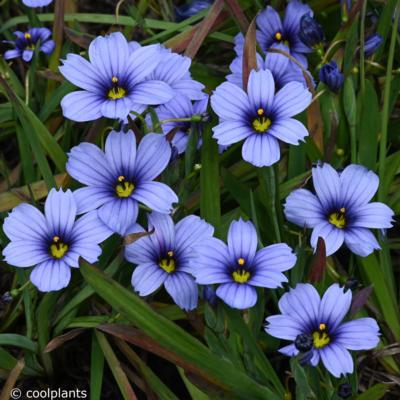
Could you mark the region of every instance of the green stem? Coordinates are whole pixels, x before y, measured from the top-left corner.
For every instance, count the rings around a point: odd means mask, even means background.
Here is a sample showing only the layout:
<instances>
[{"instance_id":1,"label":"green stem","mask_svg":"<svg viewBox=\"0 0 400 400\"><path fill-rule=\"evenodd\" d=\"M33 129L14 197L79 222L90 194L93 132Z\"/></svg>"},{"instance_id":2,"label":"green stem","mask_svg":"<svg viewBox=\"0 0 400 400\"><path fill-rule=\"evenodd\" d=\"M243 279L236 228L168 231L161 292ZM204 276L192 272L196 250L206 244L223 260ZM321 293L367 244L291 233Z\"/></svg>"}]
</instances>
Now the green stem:
<instances>
[{"instance_id":1,"label":"green stem","mask_svg":"<svg viewBox=\"0 0 400 400\"><path fill-rule=\"evenodd\" d=\"M386 166L387 138L390 99L391 83L395 46L397 34L397 27L399 22L400 10L400 0L398 0L396 5L394 21L392 26L392 30L386 74L384 92L384 99L382 115L382 119L381 136L379 154L379 172L380 184L378 194L378 200L383 201L386 197L384 181Z\"/></svg>"},{"instance_id":2,"label":"green stem","mask_svg":"<svg viewBox=\"0 0 400 400\"><path fill-rule=\"evenodd\" d=\"M362 99L364 97L365 89L365 56L364 52L365 42L365 20L367 4L367 0L364 0L361 13L360 30L360 48L359 52L360 58L360 93Z\"/></svg>"}]
</instances>

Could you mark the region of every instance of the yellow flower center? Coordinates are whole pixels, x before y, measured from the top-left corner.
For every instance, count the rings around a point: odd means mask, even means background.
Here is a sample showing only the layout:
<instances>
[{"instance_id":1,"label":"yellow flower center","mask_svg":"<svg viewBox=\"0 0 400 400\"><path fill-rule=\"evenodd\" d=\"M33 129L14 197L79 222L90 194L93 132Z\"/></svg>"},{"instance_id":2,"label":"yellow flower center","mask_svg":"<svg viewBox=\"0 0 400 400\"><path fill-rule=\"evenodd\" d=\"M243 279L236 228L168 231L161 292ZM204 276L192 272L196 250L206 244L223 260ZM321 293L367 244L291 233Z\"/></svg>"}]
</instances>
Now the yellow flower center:
<instances>
[{"instance_id":1,"label":"yellow flower center","mask_svg":"<svg viewBox=\"0 0 400 400\"><path fill-rule=\"evenodd\" d=\"M119 176L118 179L118 183L115 188L115 191L118 197L122 198L126 198L130 196L135 188L135 185L131 182L126 181L124 176Z\"/></svg>"},{"instance_id":2,"label":"yellow flower center","mask_svg":"<svg viewBox=\"0 0 400 400\"><path fill-rule=\"evenodd\" d=\"M112 100L115 100L123 98L126 96L126 91L123 87L119 86L118 85L119 80L118 77L114 76L111 79L113 86L108 92L108 98Z\"/></svg>"},{"instance_id":3,"label":"yellow flower center","mask_svg":"<svg viewBox=\"0 0 400 400\"><path fill-rule=\"evenodd\" d=\"M318 349L324 347L330 343L330 337L326 330L327 330L326 324L322 323L319 326L319 330L312 333L313 341L313 343L314 347Z\"/></svg>"},{"instance_id":4,"label":"yellow flower center","mask_svg":"<svg viewBox=\"0 0 400 400\"><path fill-rule=\"evenodd\" d=\"M252 125L255 131L259 133L263 133L267 131L271 124L271 120L268 118L264 116L260 116L260 117L254 119L252 123Z\"/></svg>"},{"instance_id":5,"label":"yellow flower center","mask_svg":"<svg viewBox=\"0 0 400 400\"><path fill-rule=\"evenodd\" d=\"M250 273L248 270L240 269L236 269L232 274L232 276L235 282L240 283L246 283L250 278ZM244 259L240 259L238 260L242 260Z\"/></svg>"},{"instance_id":6,"label":"yellow flower center","mask_svg":"<svg viewBox=\"0 0 400 400\"><path fill-rule=\"evenodd\" d=\"M54 236L53 238L53 242L50 246L50 253L53 257L57 259L61 259L65 254L68 250L68 245L62 242L60 238L58 236Z\"/></svg>"},{"instance_id":7,"label":"yellow flower center","mask_svg":"<svg viewBox=\"0 0 400 400\"><path fill-rule=\"evenodd\" d=\"M24 34L25 39L29 40L30 38L31 40L31 34L27 32L27 33Z\"/></svg>"},{"instance_id":8,"label":"yellow flower center","mask_svg":"<svg viewBox=\"0 0 400 400\"><path fill-rule=\"evenodd\" d=\"M244 258L239 258L237 261L237 263L241 266L243 266L245 263L246 262Z\"/></svg>"},{"instance_id":9,"label":"yellow flower center","mask_svg":"<svg viewBox=\"0 0 400 400\"><path fill-rule=\"evenodd\" d=\"M338 212L335 212L330 214L328 219L330 223L340 229L341 229L345 228L346 224L346 220L345 215L346 210L343 206Z\"/></svg>"},{"instance_id":10,"label":"yellow flower center","mask_svg":"<svg viewBox=\"0 0 400 400\"><path fill-rule=\"evenodd\" d=\"M282 35L281 32L276 32L275 37L276 40L280 41L282 39Z\"/></svg>"},{"instance_id":11,"label":"yellow flower center","mask_svg":"<svg viewBox=\"0 0 400 400\"><path fill-rule=\"evenodd\" d=\"M176 265L175 261L173 257L174 255L173 251L168 251L167 253L167 257L162 259L159 261L159 265L164 271L168 273L172 273L176 269Z\"/></svg>"}]
</instances>

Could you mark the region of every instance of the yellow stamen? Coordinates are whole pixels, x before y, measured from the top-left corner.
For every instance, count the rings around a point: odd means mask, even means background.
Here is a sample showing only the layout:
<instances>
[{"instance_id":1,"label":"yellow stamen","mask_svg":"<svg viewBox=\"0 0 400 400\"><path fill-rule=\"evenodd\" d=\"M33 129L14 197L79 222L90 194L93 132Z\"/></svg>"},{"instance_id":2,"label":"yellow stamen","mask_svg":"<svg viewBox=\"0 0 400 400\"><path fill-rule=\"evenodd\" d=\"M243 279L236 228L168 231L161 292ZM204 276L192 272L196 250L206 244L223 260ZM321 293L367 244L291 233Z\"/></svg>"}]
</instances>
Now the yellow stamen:
<instances>
[{"instance_id":1,"label":"yellow stamen","mask_svg":"<svg viewBox=\"0 0 400 400\"><path fill-rule=\"evenodd\" d=\"M53 239L53 244L51 244L50 249L50 253L53 257L57 259L61 259L65 254L68 250L68 248L69 248L67 244L61 242L59 236L54 236Z\"/></svg>"},{"instance_id":2,"label":"yellow stamen","mask_svg":"<svg viewBox=\"0 0 400 400\"><path fill-rule=\"evenodd\" d=\"M340 212L344 214L346 210L343 206L340 210Z\"/></svg>"},{"instance_id":3,"label":"yellow stamen","mask_svg":"<svg viewBox=\"0 0 400 400\"><path fill-rule=\"evenodd\" d=\"M275 35L275 39L279 41L282 39L282 34L279 32L278 31Z\"/></svg>"},{"instance_id":4,"label":"yellow stamen","mask_svg":"<svg viewBox=\"0 0 400 400\"><path fill-rule=\"evenodd\" d=\"M59 242L60 239L59 236L54 236L53 239L54 244L55 243Z\"/></svg>"},{"instance_id":5,"label":"yellow stamen","mask_svg":"<svg viewBox=\"0 0 400 400\"><path fill-rule=\"evenodd\" d=\"M27 32L27 33L24 34L25 39L29 40L30 38L31 40L31 34Z\"/></svg>"},{"instance_id":6,"label":"yellow stamen","mask_svg":"<svg viewBox=\"0 0 400 400\"><path fill-rule=\"evenodd\" d=\"M322 323L319 325L319 330L322 331L326 330L326 324Z\"/></svg>"},{"instance_id":7,"label":"yellow stamen","mask_svg":"<svg viewBox=\"0 0 400 400\"><path fill-rule=\"evenodd\" d=\"M339 213L336 212L329 215L328 219L330 223L340 229L341 229L345 228L346 224L346 220L344 212L346 210L343 208L341 208Z\"/></svg>"},{"instance_id":8,"label":"yellow stamen","mask_svg":"<svg viewBox=\"0 0 400 400\"><path fill-rule=\"evenodd\" d=\"M126 90L121 87L117 86L116 86L112 88L111 88L108 93L108 98L112 100L115 100L123 98L126 96Z\"/></svg>"},{"instance_id":9,"label":"yellow stamen","mask_svg":"<svg viewBox=\"0 0 400 400\"><path fill-rule=\"evenodd\" d=\"M175 269L176 268L175 261L174 259L161 259L159 263L159 265L162 269L168 273L172 273Z\"/></svg>"},{"instance_id":10,"label":"yellow stamen","mask_svg":"<svg viewBox=\"0 0 400 400\"><path fill-rule=\"evenodd\" d=\"M245 259L243 258L239 258L237 261L237 263L241 266L243 266L245 263Z\"/></svg>"},{"instance_id":11,"label":"yellow stamen","mask_svg":"<svg viewBox=\"0 0 400 400\"><path fill-rule=\"evenodd\" d=\"M269 118L265 117L260 117L262 118L257 118L253 120L252 125L255 131L256 131L259 133L263 133L267 131L271 124L271 120Z\"/></svg>"},{"instance_id":12,"label":"yellow stamen","mask_svg":"<svg viewBox=\"0 0 400 400\"><path fill-rule=\"evenodd\" d=\"M118 181L121 182L123 182L125 179L125 177L121 175L121 176L118 177Z\"/></svg>"},{"instance_id":13,"label":"yellow stamen","mask_svg":"<svg viewBox=\"0 0 400 400\"><path fill-rule=\"evenodd\" d=\"M122 198L126 198L130 196L135 188L135 186L133 183L122 180L119 180L119 177L118 179L121 183L116 185L115 190L116 193L118 197Z\"/></svg>"},{"instance_id":14,"label":"yellow stamen","mask_svg":"<svg viewBox=\"0 0 400 400\"><path fill-rule=\"evenodd\" d=\"M170 257L173 257L174 253L173 251L168 251L167 255Z\"/></svg>"},{"instance_id":15,"label":"yellow stamen","mask_svg":"<svg viewBox=\"0 0 400 400\"><path fill-rule=\"evenodd\" d=\"M322 348L329 344L330 342L330 338L328 334L324 331L316 331L312 333L313 340L313 344L316 349Z\"/></svg>"},{"instance_id":16,"label":"yellow stamen","mask_svg":"<svg viewBox=\"0 0 400 400\"><path fill-rule=\"evenodd\" d=\"M246 270L240 269L238 269L232 273L232 276L235 282L240 283L246 283L250 278L250 272Z\"/></svg>"},{"instance_id":17,"label":"yellow stamen","mask_svg":"<svg viewBox=\"0 0 400 400\"><path fill-rule=\"evenodd\" d=\"M113 76L111 80L112 80L112 83L118 83L119 80L118 79L116 76Z\"/></svg>"},{"instance_id":18,"label":"yellow stamen","mask_svg":"<svg viewBox=\"0 0 400 400\"><path fill-rule=\"evenodd\" d=\"M263 108L259 108L257 111L257 113L260 117L261 116L264 114L264 109Z\"/></svg>"}]
</instances>

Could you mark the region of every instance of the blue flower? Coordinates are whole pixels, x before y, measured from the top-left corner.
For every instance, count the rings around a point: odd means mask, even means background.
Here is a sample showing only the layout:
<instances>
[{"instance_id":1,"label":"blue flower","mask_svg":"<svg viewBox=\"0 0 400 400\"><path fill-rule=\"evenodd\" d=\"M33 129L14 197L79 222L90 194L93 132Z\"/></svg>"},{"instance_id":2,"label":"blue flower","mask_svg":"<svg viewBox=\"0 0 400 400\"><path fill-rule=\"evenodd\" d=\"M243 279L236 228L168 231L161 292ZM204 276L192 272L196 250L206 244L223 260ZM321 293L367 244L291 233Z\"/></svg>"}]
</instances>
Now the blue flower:
<instances>
[{"instance_id":1,"label":"blue flower","mask_svg":"<svg viewBox=\"0 0 400 400\"><path fill-rule=\"evenodd\" d=\"M52 189L49 193L45 203L45 211L44 215L36 208L28 204L22 204L14 208L4 222L3 228L6 235L11 241L6 247L3 252L6 262L17 267L28 267L35 266L30 275L30 280L39 290L45 292L59 290L67 286L71 277L71 268L79 268L79 256L91 263L96 262L101 253L101 247L97 245L113 233L98 219L96 212L89 213L76 220L77 208L72 192Z\"/></svg>"},{"instance_id":2,"label":"blue flower","mask_svg":"<svg viewBox=\"0 0 400 400\"><path fill-rule=\"evenodd\" d=\"M273 77L269 70L253 71L250 74L246 92L230 82L225 82L217 88L211 98L211 106L220 119L220 124L213 128L214 136L220 145L229 145L245 139L242 149L243 159L258 167L272 165L280 159L280 151L278 139L288 143L296 145L309 134L303 124L291 117L303 111L311 103L311 94L300 82L290 82L275 94L275 85Z\"/></svg>"},{"instance_id":3,"label":"blue flower","mask_svg":"<svg viewBox=\"0 0 400 400\"><path fill-rule=\"evenodd\" d=\"M156 67L146 79L147 80L153 80L165 82L171 87L174 92L174 98L183 95L192 100L201 100L206 96L203 91L204 85L192 78L189 71L192 60L188 57L177 54L168 49L163 46L160 46L160 61ZM130 52L133 53L142 48L140 44L133 41L129 43Z\"/></svg>"},{"instance_id":4,"label":"blue flower","mask_svg":"<svg viewBox=\"0 0 400 400\"><path fill-rule=\"evenodd\" d=\"M338 377L342 374L352 373L354 368L352 357L348 350L366 350L375 348L379 342L379 328L375 320L371 318L363 318L346 322L342 322L350 308L352 297L352 292L343 290L338 284L334 284L329 287L321 299L316 289L311 284L300 284L282 296L278 304L282 314L271 316L266 319L267 325L265 329L268 334L278 338L295 342L280 349L281 353L292 357L305 352L310 352L303 355L312 366L317 366L320 360L333 376ZM305 349L305 343L309 341L309 346Z\"/></svg>"},{"instance_id":5,"label":"blue flower","mask_svg":"<svg viewBox=\"0 0 400 400\"><path fill-rule=\"evenodd\" d=\"M175 225L171 216L154 212L148 216L148 223L150 235L139 239L125 248L125 256L128 261L138 265L132 274L132 284L135 290L142 296L147 296L163 285L178 306L185 310L191 310L197 307L198 297L198 289L193 277L190 262L196 263L197 256L193 246L212 237L214 230L212 226L196 216L192 215L184 218ZM144 229L139 227L139 231Z\"/></svg>"},{"instance_id":6,"label":"blue flower","mask_svg":"<svg viewBox=\"0 0 400 400\"><path fill-rule=\"evenodd\" d=\"M319 77L320 81L327 85L333 92L337 93L343 85L344 81L344 75L340 71L336 62L332 60L327 64L323 65L319 73Z\"/></svg>"},{"instance_id":7,"label":"blue flower","mask_svg":"<svg viewBox=\"0 0 400 400\"><path fill-rule=\"evenodd\" d=\"M122 235L129 233L129 229L136 221L138 213L138 201L154 210L164 213L171 213L173 203L179 202L176 194L165 184L154 181L167 166L171 155L171 147L160 134L147 134L140 143L137 150L135 137L132 131L126 133L113 131L108 135L105 145L105 152L101 151L96 145L89 143L82 143L71 150L67 164L67 171L74 179L87 186L74 191L79 214L98 209L99 218L112 230Z\"/></svg>"},{"instance_id":8,"label":"blue flower","mask_svg":"<svg viewBox=\"0 0 400 400\"><path fill-rule=\"evenodd\" d=\"M283 44L288 52L300 62L305 67L307 67L307 60L304 54L312 52L312 49L301 41L299 34L300 28L300 19L305 14L313 15L311 8L297 0L293 0L288 3L285 13L285 16L282 23L281 19L276 10L269 6L257 16L257 25L259 29L257 32L257 39L264 53L270 48Z\"/></svg>"},{"instance_id":9,"label":"blue flower","mask_svg":"<svg viewBox=\"0 0 400 400\"><path fill-rule=\"evenodd\" d=\"M282 282L287 282L287 278L282 272L288 270L296 264L296 257L288 246L282 243L269 246L257 251L257 235L254 225L249 221L240 220L231 223L228 233L228 245L216 238L205 240L194 248L199 257L193 262L193 272L197 283L206 285L215 284L220 284L215 294L233 308L244 309L254 306L257 300L257 293L255 287L275 288L280 287Z\"/></svg>"},{"instance_id":10,"label":"blue flower","mask_svg":"<svg viewBox=\"0 0 400 400\"><path fill-rule=\"evenodd\" d=\"M321 26L313 17L308 14L304 14L300 20L300 27L299 36L303 43L310 47L313 47L321 44L324 38L324 34Z\"/></svg>"},{"instance_id":11,"label":"blue flower","mask_svg":"<svg viewBox=\"0 0 400 400\"><path fill-rule=\"evenodd\" d=\"M369 203L378 189L379 179L376 174L362 166L353 164L348 166L340 173L336 172L330 164L318 165L312 169L312 177L316 195L305 189L298 189L294 191L287 197L285 205L285 215L288 220L302 227L312 228L311 245L315 249L317 245L318 237L322 237L325 242L327 256L333 254L341 247L344 242L351 251L360 256L366 256L380 247L375 237L368 228L384 229L392 226L393 211L383 203L377 202Z\"/></svg>"},{"instance_id":12,"label":"blue flower","mask_svg":"<svg viewBox=\"0 0 400 400\"><path fill-rule=\"evenodd\" d=\"M376 52L377 49L381 46L383 42L383 38L380 34L376 33L375 34L369 35L365 40L364 48L364 52L366 57L369 57Z\"/></svg>"},{"instance_id":13,"label":"blue flower","mask_svg":"<svg viewBox=\"0 0 400 400\"><path fill-rule=\"evenodd\" d=\"M256 54L257 60L257 69L270 70L273 76L275 84L275 91L279 90L288 83L294 81L300 82L306 86L306 82L300 68L292 63L289 58L282 54L270 52L267 52L265 59L258 53ZM235 36L235 49L237 56L232 62L229 67L231 72L225 79L243 89L243 52L244 38L242 32ZM285 50L284 45L281 44L276 46L276 49Z\"/></svg>"},{"instance_id":14,"label":"blue flower","mask_svg":"<svg viewBox=\"0 0 400 400\"><path fill-rule=\"evenodd\" d=\"M190 17L211 6L213 2L213 0L195 0L190 2L190 4L186 4L179 7L175 7L175 12L177 21L181 21L186 19Z\"/></svg>"},{"instance_id":15,"label":"blue flower","mask_svg":"<svg viewBox=\"0 0 400 400\"><path fill-rule=\"evenodd\" d=\"M170 100L173 96L173 91L169 85L159 80L146 80L157 66L161 58L161 51L159 45L154 45L143 47L132 52L125 37L119 31L104 37L98 37L91 42L88 51L90 62L77 54L68 54L59 70L64 76L75 85L83 89L66 95L61 102L64 116L75 121L88 121L97 119L103 116L112 119L125 119L130 112L142 113L150 105L162 104Z\"/></svg>"},{"instance_id":16,"label":"blue flower","mask_svg":"<svg viewBox=\"0 0 400 400\"><path fill-rule=\"evenodd\" d=\"M9 50L5 52L4 57L7 60L20 57L26 62L31 61L35 50L37 46L39 46L39 50L48 55L50 55L54 50L55 46L55 42L49 38L51 37L51 31L46 28L32 28L25 32L17 31L13 33L17 39L14 41L3 41L7 43L14 45L16 49Z\"/></svg>"},{"instance_id":17,"label":"blue flower","mask_svg":"<svg viewBox=\"0 0 400 400\"><path fill-rule=\"evenodd\" d=\"M39 7L43 7L49 5L54 0L22 0L23 4L29 7L34 8Z\"/></svg>"}]
</instances>

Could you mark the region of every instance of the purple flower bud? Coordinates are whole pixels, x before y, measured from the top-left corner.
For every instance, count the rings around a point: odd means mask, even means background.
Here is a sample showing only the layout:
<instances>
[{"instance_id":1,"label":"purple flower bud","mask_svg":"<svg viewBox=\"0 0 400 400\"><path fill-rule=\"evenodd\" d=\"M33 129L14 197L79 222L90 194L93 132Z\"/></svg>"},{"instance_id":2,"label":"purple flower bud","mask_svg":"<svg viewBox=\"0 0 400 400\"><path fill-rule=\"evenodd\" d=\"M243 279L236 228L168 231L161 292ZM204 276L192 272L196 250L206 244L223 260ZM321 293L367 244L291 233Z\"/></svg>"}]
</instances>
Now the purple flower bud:
<instances>
[{"instance_id":1,"label":"purple flower bud","mask_svg":"<svg viewBox=\"0 0 400 400\"><path fill-rule=\"evenodd\" d=\"M352 389L351 385L347 383L342 383L338 388L338 395L339 397L344 399L349 398L352 394Z\"/></svg>"},{"instance_id":2,"label":"purple flower bud","mask_svg":"<svg viewBox=\"0 0 400 400\"><path fill-rule=\"evenodd\" d=\"M364 48L364 53L366 57L368 57L374 54L382 44L383 43L383 39L381 35L376 33L371 35L370 35L366 38Z\"/></svg>"},{"instance_id":3,"label":"purple flower bud","mask_svg":"<svg viewBox=\"0 0 400 400\"><path fill-rule=\"evenodd\" d=\"M300 27L299 36L302 42L310 47L313 47L319 44L323 41L324 35L321 25L311 16L308 14L304 14L301 18L300 23Z\"/></svg>"},{"instance_id":4,"label":"purple flower bud","mask_svg":"<svg viewBox=\"0 0 400 400\"><path fill-rule=\"evenodd\" d=\"M336 62L331 60L329 63L324 65L321 69L319 74L319 78L321 82L322 82L328 86L330 90L337 93L343 85L344 81L344 75L340 71Z\"/></svg>"},{"instance_id":5,"label":"purple flower bud","mask_svg":"<svg viewBox=\"0 0 400 400\"><path fill-rule=\"evenodd\" d=\"M186 4L179 7L175 7L175 10L176 18L179 22L180 21L184 20L190 17L211 6L213 2L213 0L196 0L189 3L191 4Z\"/></svg>"}]
</instances>

